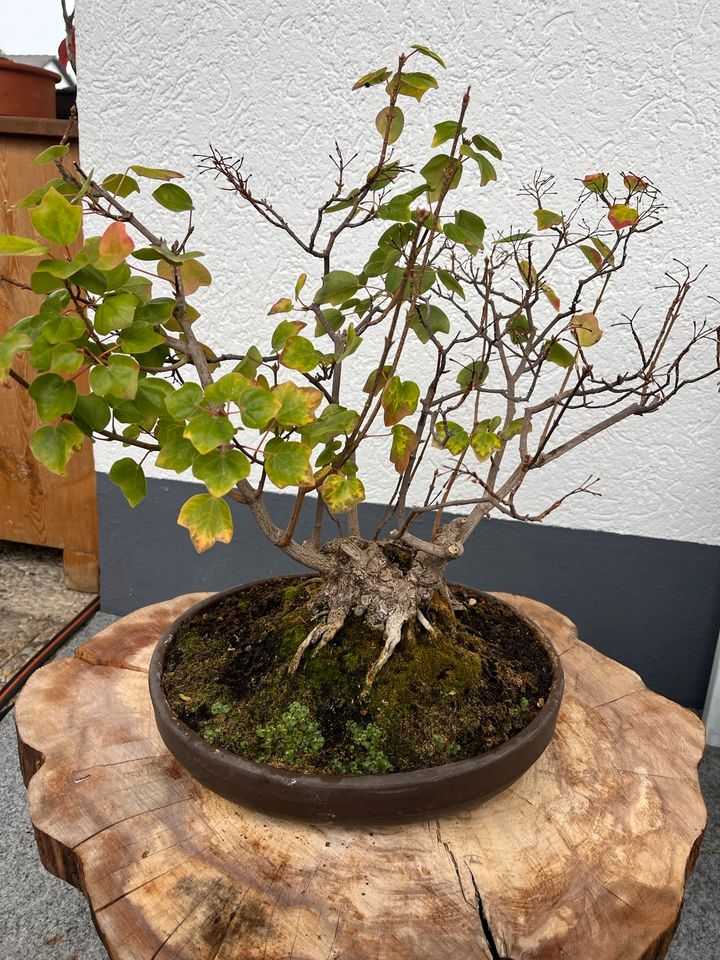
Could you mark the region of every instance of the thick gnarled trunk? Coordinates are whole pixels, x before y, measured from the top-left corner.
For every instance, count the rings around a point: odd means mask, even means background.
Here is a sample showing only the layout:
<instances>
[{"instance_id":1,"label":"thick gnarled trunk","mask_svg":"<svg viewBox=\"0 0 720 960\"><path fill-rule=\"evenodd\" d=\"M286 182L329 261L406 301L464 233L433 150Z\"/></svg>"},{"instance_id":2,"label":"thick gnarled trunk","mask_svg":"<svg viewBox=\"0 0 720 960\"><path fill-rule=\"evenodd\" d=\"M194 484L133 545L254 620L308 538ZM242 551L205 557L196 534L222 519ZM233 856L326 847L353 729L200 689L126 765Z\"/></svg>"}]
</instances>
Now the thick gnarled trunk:
<instances>
[{"instance_id":1,"label":"thick gnarled trunk","mask_svg":"<svg viewBox=\"0 0 720 960\"><path fill-rule=\"evenodd\" d=\"M290 665L290 671L296 670L310 647L320 649L335 637L351 614L363 617L369 625L383 631L384 642L382 650L368 673L367 684L371 684L401 640L405 626L417 623L424 629L433 629L425 613L431 604L443 603L449 610L454 603L445 582L444 571L450 558L440 550L433 554L403 546L388 545L351 537L331 541L322 550L331 565L331 573L324 575L324 584L312 600L312 607L319 621L300 645Z\"/></svg>"}]
</instances>

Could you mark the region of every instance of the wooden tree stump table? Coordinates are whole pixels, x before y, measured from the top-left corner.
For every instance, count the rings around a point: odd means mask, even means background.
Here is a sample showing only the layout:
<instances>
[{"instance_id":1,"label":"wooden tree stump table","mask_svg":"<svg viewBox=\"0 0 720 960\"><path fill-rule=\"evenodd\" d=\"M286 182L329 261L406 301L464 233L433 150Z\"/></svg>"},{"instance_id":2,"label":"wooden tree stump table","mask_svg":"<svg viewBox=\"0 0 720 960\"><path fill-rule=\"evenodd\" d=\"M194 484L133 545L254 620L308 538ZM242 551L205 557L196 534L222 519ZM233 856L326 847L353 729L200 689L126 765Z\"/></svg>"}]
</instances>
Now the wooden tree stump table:
<instances>
[{"instance_id":1,"label":"wooden tree stump table","mask_svg":"<svg viewBox=\"0 0 720 960\"><path fill-rule=\"evenodd\" d=\"M16 706L20 755L39 852L46 869L81 889L89 902L98 931L112 960L556 960L653 960L664 957L678 921L687 876L695 861L706 818L696 770L705 744L702 723L689 712L646 689L638 676L581 642L571 621L541 603L500 594L543 627L561 654L566 676L566 691L556 734L541 760L507 792L487 803L412 825L356 829L276 820L220 799L192 779L168 753L157 733L147 690L147 667L154 643L174 618L204 595L194 594L145 608L114 623L68 658L45 667L31 677Z\"/></svg>"}]
</instances>

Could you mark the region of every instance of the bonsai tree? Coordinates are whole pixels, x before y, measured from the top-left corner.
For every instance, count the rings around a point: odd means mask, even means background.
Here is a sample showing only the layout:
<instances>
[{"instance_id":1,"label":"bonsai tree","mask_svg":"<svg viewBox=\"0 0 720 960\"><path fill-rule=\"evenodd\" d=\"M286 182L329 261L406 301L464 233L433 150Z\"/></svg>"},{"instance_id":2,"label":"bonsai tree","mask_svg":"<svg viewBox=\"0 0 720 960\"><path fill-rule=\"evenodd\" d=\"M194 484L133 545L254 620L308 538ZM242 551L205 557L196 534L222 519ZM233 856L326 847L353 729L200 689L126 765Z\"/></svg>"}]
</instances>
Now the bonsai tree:
<instances>
[{"instance_id":1,"label":"bonsai tree","mask_svg":"<svg viewBox=\"0 0 720 960\"><path fill-rule=\"evenodd\" d=\"M521 192L520 229L505 233L484 210L482 189L496 178L501 149L471 126L469 89L454 111L442 110L426 156L411 159L401 148L406 115L439 86L427 69L445 66L439 55L416 44L392 68L380 67L359 78L352 89L377 98L377 160L369 171L335 150L335 186L319 207L311 233L302 236L255 187L242 161L212 148L200 165L305 253L308 271L268 297L269 309L255 345L204 343L192 297L212 280L201 251L194 248L193 199L179 183L182 173L137 164L104 177L66 166L64 142L43 152L34 163L55 163L57 176L16 204L28 209L36 237L0 237L0 255L39 258L30 287L45 298L37 314L20 320L0 341L0 371L27 387L44 424L32 435L31 450L49 469L63 474L70 458L85 442L110 442L137 452L117 458L109 474L133 507L146 495L144 465L148 462L204 482L207 492L189 496L178 517L199 552L232 538L233 525L227 497L246 506L267 540L325 581L311 599L316 619L289 666L295 670L308 648L329 644L352 612L383 631L384 642L366 679L370 685L410 627L432 631L432 607L451 615L455 601L445 582L446 568L491 513L540 521L572 494L594 491L590 480L533 516L519 513L515 500L527 476L629 418L654 413L684 388L717 372L716 329L706 323L680 324L680 313L696 277L679 263L664 316L645 325L635 311L620 315L606 305L609 289L644 235L661 225L659 191L641 174L590 172L576 185L557 185L572 200L556 201L554 180L539 173ZM357 465L368 452L393 464L396 487L375 530L362 526L358 505L374 497L371 480ZM132 200L144 185L159 206L186 216L186 228L171 240L133 212ZM285 528L271 518L264 493L271 488L292 492L295 506ZM624 335L632 349L621 369L609 369L599 341ZM373 238L369 257L337 256L339 241L352 230ZM314 533L303 543L295 536L303 503L315 496ZM358 393L357 358L371 355L373 371L362 387L362 403L351 405L347 394ZM461 183L478 195L482 213L452 200ZM78 242L84 213L92 226L107 220L103 233ZM24 352L37 375L28 383L12 366ZM434 517L430 536L419 537L413 527L425 513ZM410 361L412 341L419 341L427 358L422 365ZM704 367L687 362L705 349Z\"/></svg>"}]
</instances>

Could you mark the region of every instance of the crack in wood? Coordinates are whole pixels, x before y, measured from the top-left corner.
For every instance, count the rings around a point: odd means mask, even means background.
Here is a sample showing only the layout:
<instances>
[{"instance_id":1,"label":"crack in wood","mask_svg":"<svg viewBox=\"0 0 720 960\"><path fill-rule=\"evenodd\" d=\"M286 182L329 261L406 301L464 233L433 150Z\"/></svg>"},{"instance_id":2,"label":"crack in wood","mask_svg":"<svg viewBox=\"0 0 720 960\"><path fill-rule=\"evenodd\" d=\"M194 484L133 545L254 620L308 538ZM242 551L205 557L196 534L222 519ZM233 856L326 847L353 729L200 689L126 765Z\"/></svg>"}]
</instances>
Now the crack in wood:
<instances>
[{"instance_id":1,"label":"crack in wood","mask_svg":"<svg viewBox=\"0 0 720 960\"><path fill-rule=\"evenodd\" d=\"M472 869L468 867L475 895L476 906L482 927L490 952L491 960L513 960L513 958L500 953L487 917L482 896Z\"/></svg>"}]
</instances>

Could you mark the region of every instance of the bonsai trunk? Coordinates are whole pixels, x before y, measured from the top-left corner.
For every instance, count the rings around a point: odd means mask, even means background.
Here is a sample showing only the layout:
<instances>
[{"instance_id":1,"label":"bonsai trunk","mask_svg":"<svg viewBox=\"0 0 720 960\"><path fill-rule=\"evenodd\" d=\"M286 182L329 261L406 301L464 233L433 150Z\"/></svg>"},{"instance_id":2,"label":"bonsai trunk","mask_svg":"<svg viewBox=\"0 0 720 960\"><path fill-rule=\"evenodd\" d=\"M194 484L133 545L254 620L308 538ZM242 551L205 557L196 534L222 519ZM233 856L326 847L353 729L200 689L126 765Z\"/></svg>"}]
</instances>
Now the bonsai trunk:
<instances>
[{"instance_id":1,"label":"bonsai trunk","mask_svg":"<svg viewBox=\"0 0 720 960\"><path fill-rule=\"evenodd\" d=\"M450 615L456 604L445 582L444 571L453 554L446 551L442 543L438 543L436 552L430 553L399 542L381 544L355 537L331 540L321 551L330 562L329 571L323 571L323 585L312 600L312 607L319 620L298 648L289 668L291 672L295 672L308 648L320 649L335 637L351 614L363 617L369 625L383 631L384 641L382 651L368 673L366 683L370 686L401 640L404 627L412 628L416 623L432 633L433 627L425 613L431 605Z\"/></svg>"}]
</instances>

